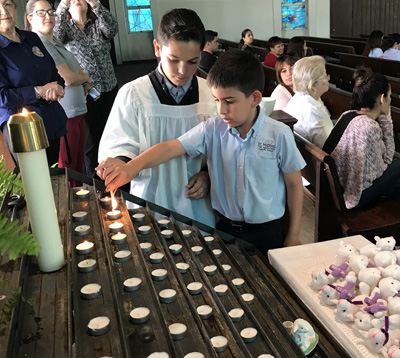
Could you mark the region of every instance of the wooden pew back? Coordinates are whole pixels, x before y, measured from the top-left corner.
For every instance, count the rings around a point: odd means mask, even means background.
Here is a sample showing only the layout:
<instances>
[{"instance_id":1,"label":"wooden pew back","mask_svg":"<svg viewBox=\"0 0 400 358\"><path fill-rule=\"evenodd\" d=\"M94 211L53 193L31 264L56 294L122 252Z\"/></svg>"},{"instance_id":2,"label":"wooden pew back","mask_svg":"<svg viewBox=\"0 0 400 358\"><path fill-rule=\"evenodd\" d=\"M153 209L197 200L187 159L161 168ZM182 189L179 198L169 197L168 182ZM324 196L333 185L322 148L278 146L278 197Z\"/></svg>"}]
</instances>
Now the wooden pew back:
<instances>
[{"instance_id":1,"label":"wooden pew back","mask_svg":"<svg viewBox=\"0 0 400 358\"><path fill-rule=\"evenodd\" d=\"M366 42L359 39L358 41L354 40L342 39L324 38L318 37L304 36L305 41L306 39L307 45L310 41L312 42L313 41L325 43L337 44L341 45L350 46L354 47L355 53L358 54L362 54L364 50Z\"/></svg>"},{"instance_id":2,"label":"wooden pew back","mask_svg":"<svg viewBox=\"0 0 400 358\"><path fill-rule=\"evenodd\" d=\"M327 43L315 41L307 41L307 46L311 48L312 48L314 56L315 55L319 55L324 57L339 58L339 53L355 54L355 51L353 46L351 46L336 44Z\"/></svg>"},{"instance_id":3,"label":"wooden pew back","mask_svg":"<svg viewBox=\"0 0 400 358\"><path fill-rule=\"evenodd\" d=\"M277 85L278 84L276 78L276 72L274 68L262 64L263 70L264 72L265 82L263 94L263 97L269 97Z\"/></svg>"},{"instance_id":4,"label":"wooden pew back","mask_svg":"<svg viewBox=\"0 0 400 358\"><path fill-rule=\"evenodd\" d=\"M226 51L232 48L239 48L239 44L235 42L229 40L218 38L220 45L220 47Z\"/></svg>"}]
</instances>

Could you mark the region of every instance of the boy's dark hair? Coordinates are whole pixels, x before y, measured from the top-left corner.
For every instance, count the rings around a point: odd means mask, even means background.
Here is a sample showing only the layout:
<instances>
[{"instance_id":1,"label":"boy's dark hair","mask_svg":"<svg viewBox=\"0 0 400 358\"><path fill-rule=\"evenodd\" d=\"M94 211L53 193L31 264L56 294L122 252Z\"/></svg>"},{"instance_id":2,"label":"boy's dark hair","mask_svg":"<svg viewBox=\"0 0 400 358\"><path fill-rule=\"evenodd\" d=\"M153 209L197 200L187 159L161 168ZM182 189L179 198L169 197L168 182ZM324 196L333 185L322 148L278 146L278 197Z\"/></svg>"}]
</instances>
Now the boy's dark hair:
<instances>
[{"instance_id":1,"label":"boy's dark hair","mask_svg":"<svg viewBox=\"0 0 400 358\"><path fill-rule=\"evenodd\" d=\"M207 82L210 87L221 87L223 88L234 87L244 93L247 98L249 96L256 90L263 92L265 81L263 70L261 64L254 55L248 52L237 49L231 49L220 56L211 69L207 77Z\"/></svg>"},{"instance_id":2,"label":"boy's dark hair","mask_svg":"<svg viewBox=\"0 0 400 358\"><path fill-rule=\"evenodd\" d=\"M281 38L277 36L272 36L274 37L269 38L268 43L268 47L269 49L274 47L279 44L282 43L282 39Z\"/></svg>"},{"instance_id":3,"label":"boy's dark hair","mask_svg":"<svg viewBox=\"0 0 400 358\"><path fill-rule=\"evenodd\" d=\"M387 35L389 36L387 41L390 48L396 43L400 44L400 34L396 33L395 33Z\"/></svg>"},{"instance_id":4,"label":"boy's dark hair","mask_svg":"<svg viewBox=\"0 0 400 358\"><path fill-rule=\"evenodd\" d=\"M362 108L366 108L373 109L379 96L384 95L384 97L387 97L390 87L387 77L379 73L375 73L369 68L364 67L360 67L354 72L353 79L355 83L353 88L352 99L352 109L358 110Z\"/></svg>"},{"instance_id":5,"label":"boy's dark hair","mask_svg":"<svg viewBox=\"0 0 400 358\"><path fill-rule=\"evenodd\" d=\"M205 29L201 20L195 11L183 8L176 9L173 9L163 15L158 30L157 37L160 45L167 45L171 39L185 42L194 41L199 43L201 49L203 49L205 44Z\"/></svg>"},{"instance_id":6,"label":"boy's dark hair","mask_svg":"<svg viewBox=\"0 0 400 358\"><path fill-rule=\"evenodd\" d=\"M205 33L205 42L212 42L216 36L217 37L218 37L218 33L212 30L206 30Z\"/></svg>"}]
</instances>

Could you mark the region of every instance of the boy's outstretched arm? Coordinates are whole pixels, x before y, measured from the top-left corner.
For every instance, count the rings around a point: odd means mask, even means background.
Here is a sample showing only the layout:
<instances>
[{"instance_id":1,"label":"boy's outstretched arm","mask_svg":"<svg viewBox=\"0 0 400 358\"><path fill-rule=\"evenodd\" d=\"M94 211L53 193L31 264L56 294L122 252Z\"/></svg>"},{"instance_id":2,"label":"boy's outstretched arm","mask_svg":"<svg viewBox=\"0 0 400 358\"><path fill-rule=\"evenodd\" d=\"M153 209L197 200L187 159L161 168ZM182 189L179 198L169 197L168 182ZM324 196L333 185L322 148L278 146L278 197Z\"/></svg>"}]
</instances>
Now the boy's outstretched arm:
<instances>
[{"instance_id":1,"label":"boy's outstretched arm","mask_svg":"<svg viewBox=\"0 0 400 358\"><path fill-rule=\"evenodd\" d=\"M98 176L105 181L106 189L108 191L117 189L122 185L128 183L138 175L141 170L154 167L176 157L178 157L185 154L185 151L180 141L176 139L170 141L157 144L147 150L127 163L115 158L108 158L102 161L96 169Z\"/></svg>"},{"instance_id":2,"label":"boy's outstretched arm","mask_svg":"<svg viewBox=\"0 0 400 358\"><path fill-rule=\"evenodd\" d=\"M287 197L287 202L289 213L290 222L288 231L284 242L284 246L288 246L301 245L300 236L301 218L302 214L303 200L303 188L301 176L301 171L295 171L297 172L284 173L284 179L286 187Z\"/></svg>"}]
</instances>

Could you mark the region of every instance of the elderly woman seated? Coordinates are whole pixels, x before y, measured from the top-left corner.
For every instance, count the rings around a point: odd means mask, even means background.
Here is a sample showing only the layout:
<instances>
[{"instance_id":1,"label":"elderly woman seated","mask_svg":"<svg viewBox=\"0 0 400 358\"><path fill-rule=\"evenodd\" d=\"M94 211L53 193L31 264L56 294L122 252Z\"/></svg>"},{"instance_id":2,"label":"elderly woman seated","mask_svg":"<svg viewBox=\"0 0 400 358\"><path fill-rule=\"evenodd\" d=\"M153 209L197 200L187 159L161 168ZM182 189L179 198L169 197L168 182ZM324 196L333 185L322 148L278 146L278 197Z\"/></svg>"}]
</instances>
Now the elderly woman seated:
<instances>
[{"instance_id":1,"label":"elderly woman seated","mask_svg":"<svg viewBox=\"0 0 400 358\"><path fill-rule=\"evenodd\" d=\"M319 56L304 57L295 63L292 76L293 82L293 89L295 94L284 109L284 111L296 118L299 121L293 126L296 131L316 145L322 148L333 127L329 112L320 98L329 88L329 75L327 75L325 67L325 60Z\"/></svg>"}]
</instances>

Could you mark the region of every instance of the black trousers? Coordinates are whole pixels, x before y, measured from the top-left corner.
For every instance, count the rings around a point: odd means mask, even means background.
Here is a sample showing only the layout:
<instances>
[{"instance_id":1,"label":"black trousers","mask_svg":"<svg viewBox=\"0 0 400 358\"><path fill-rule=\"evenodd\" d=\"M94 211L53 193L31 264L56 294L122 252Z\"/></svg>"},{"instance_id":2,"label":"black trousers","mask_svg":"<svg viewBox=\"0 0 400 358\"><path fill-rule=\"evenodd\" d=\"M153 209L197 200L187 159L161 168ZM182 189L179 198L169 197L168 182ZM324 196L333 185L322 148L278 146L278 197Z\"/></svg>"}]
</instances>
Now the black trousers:
<instances>
[{"instance_id":1,"label":"black trousers","mask_svg":"<svg viewBox=\"0 0 400 358\"><path fill-rule=\"evenodd\" d=\"M95 178L95 169L98 165L98 153L99 143L110 112L118 91L118 86L115 86L110 92L102 92L100 97L96 102L88 94L87 101L86 130L85 146L84 151L85 151L84 162L84 174L92 178Z\"/></svg>"},{"instance_id":2,"label":"black trousers","mask_svg":"<svg viewBox=\"0 0 400 358\"><path fill-rule=\"evenodd\" d=\"M216 226L217 229L237 238L245 241L255 246L263 255L267 257L268 250L283 247L285 237L284 226L284 222L283 218L260 224L256 224L240 223L232 221L224 217L220 214L216 214L220 219Z\"/></svg>"}]
</instances>

